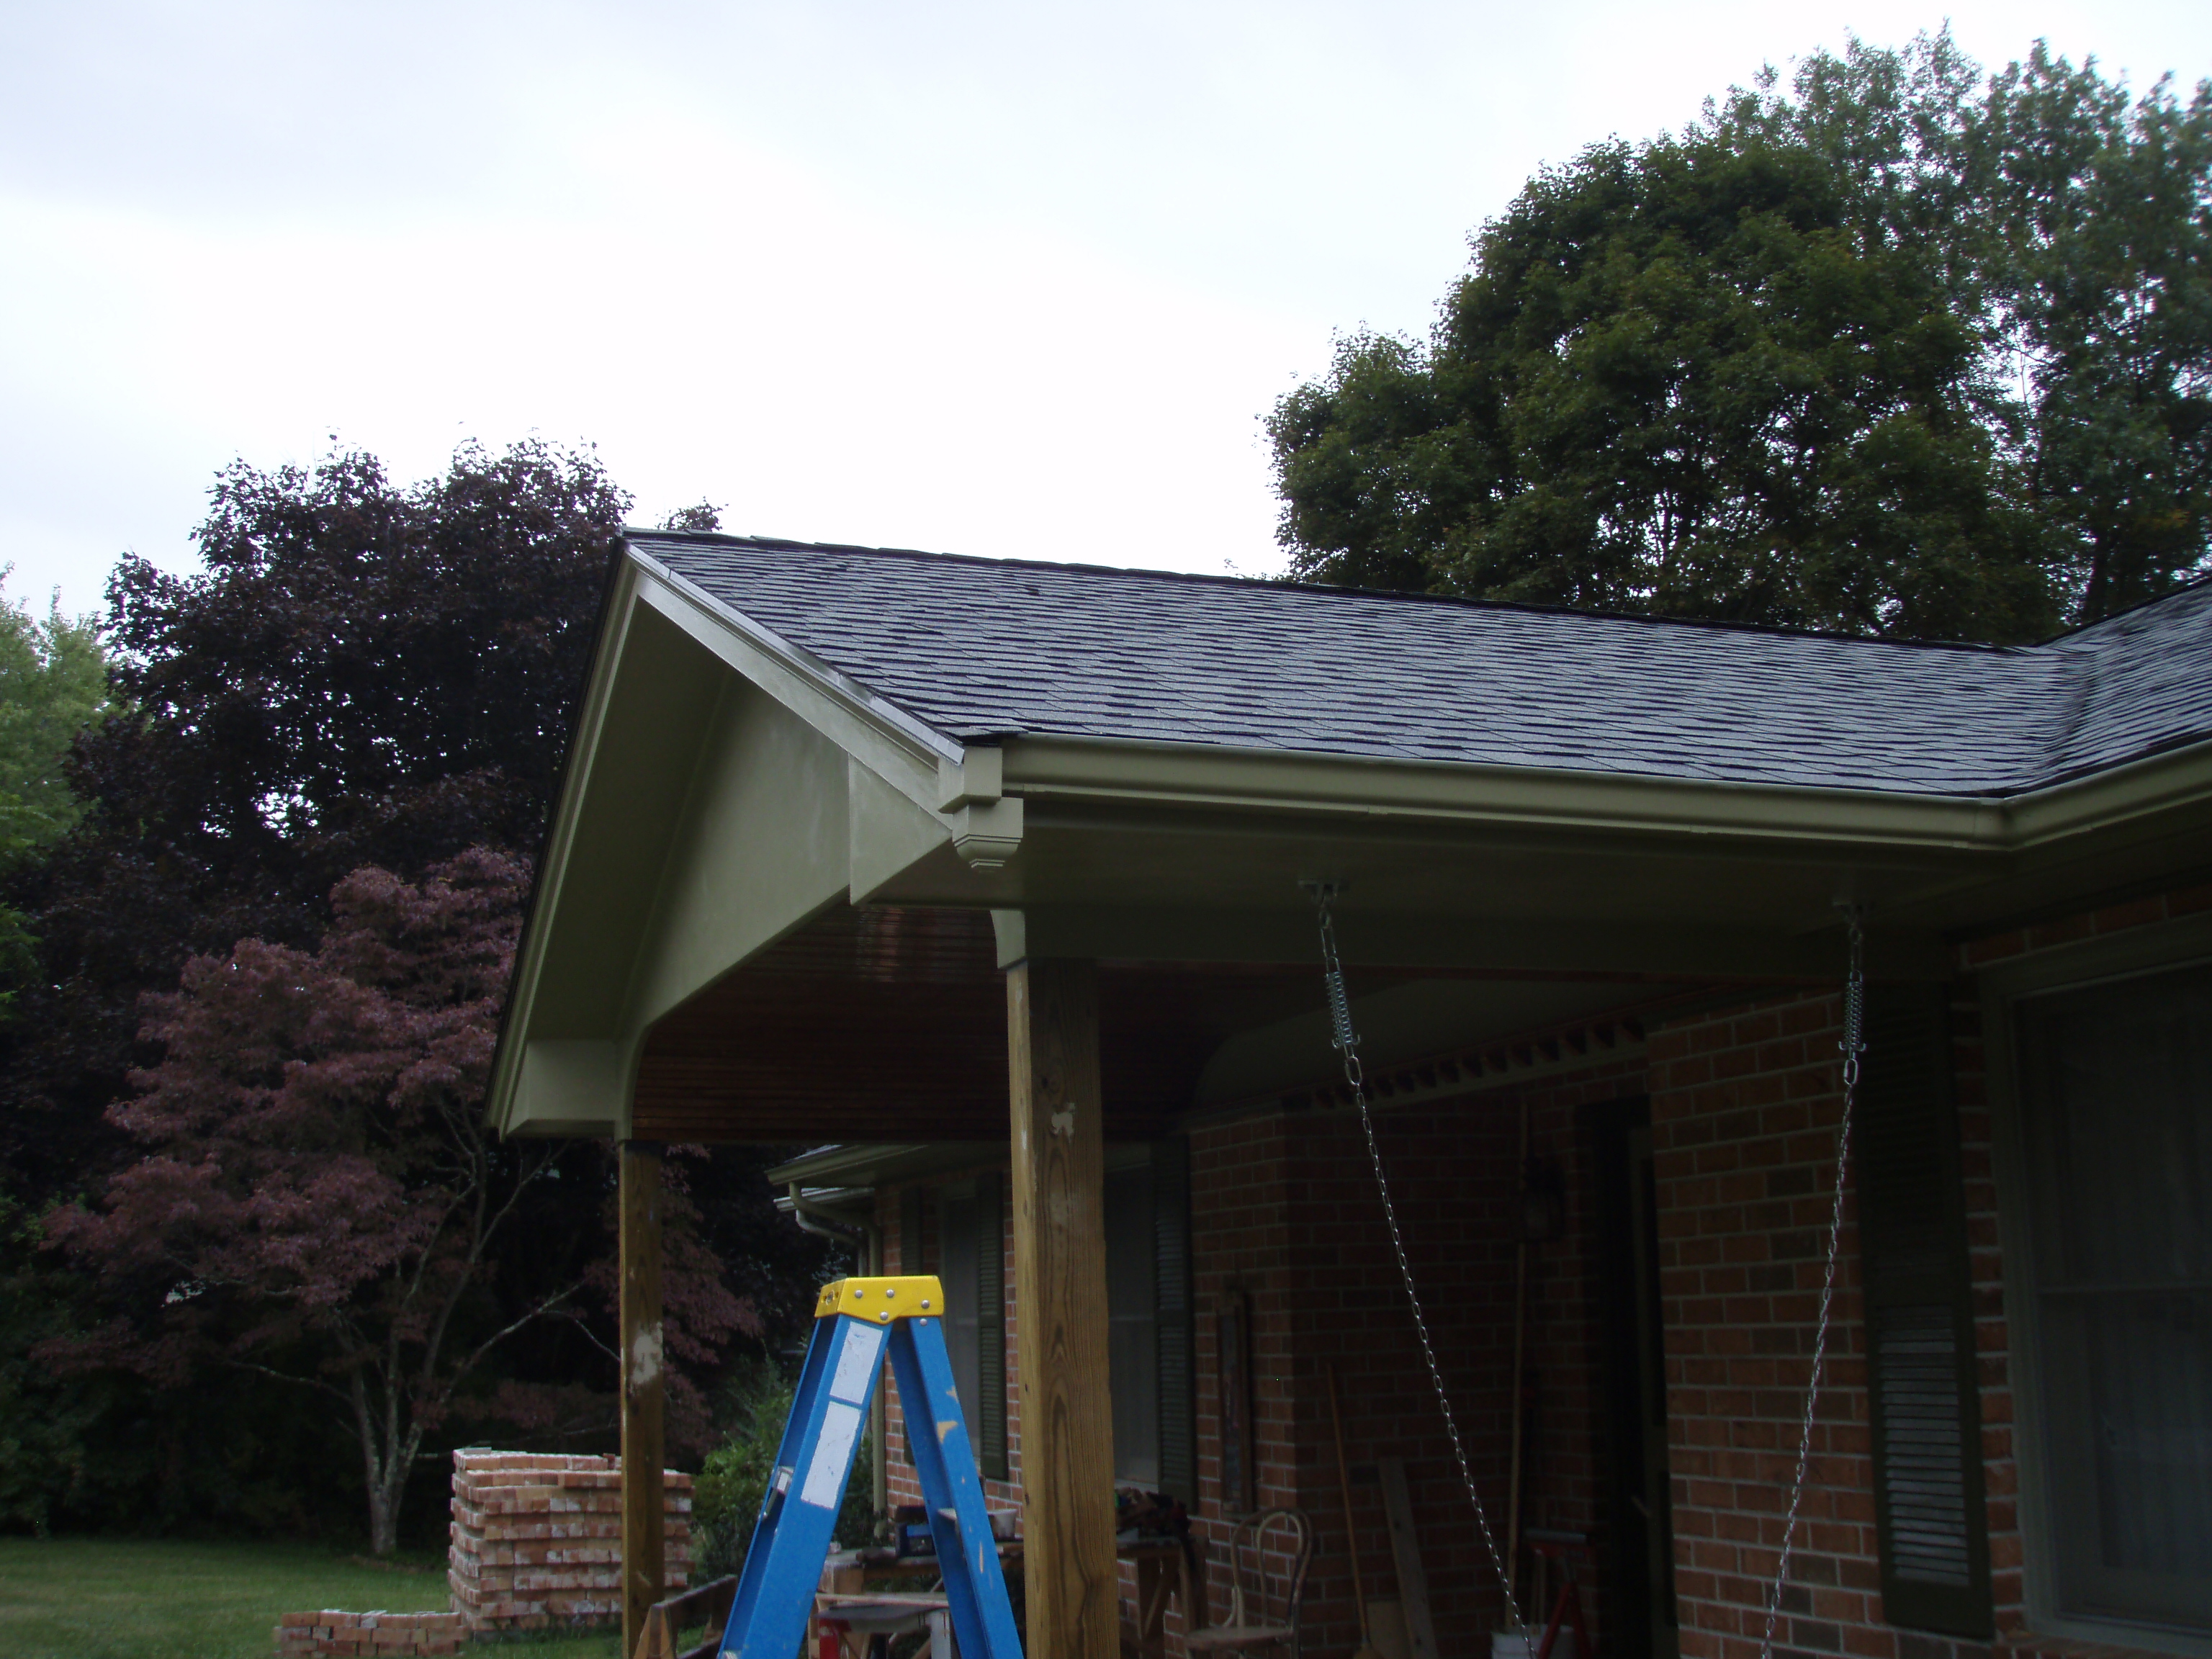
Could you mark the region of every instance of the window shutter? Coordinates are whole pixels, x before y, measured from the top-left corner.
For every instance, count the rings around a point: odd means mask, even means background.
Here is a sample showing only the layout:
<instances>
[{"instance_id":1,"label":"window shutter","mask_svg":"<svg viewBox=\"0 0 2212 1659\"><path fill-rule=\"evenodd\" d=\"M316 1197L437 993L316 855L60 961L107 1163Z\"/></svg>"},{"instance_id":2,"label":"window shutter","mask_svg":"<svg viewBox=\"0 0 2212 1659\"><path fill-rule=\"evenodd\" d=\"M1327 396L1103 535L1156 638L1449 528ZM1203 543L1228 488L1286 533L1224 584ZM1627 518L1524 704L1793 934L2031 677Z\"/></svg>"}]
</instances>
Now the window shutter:
<instances>
[{"instance_id":1,"label":"window shutter","mask_svg":"<svg viewBox=\"0 0 2212 1659\"><path fill-rule=\"evenodd\" d=\"M1008 1479L1004 1279L1005 1216L1002 1173L992 1169L976 1176L975 1206L979 1237L976 1260L979 1419L975 1437L979 1468L984 1477L1002 1480Z\"/></svg>"},{"instance_id":2,"label":"window shutter","mask_svg":"<svg viewBox=\"0 0 2212 1659\"><path fill-rule=\"evenodd\" d=\"M901 1275L914 1276L922 1274L925 1253L923 1235L924 1218L924 1193L921 1186L910 1185L902 1189L899 1197L900 1249ZM911 1442L911 1425L907 1425L899 1437L902 1462L910 1467L914 1462Z\"/></svg>"},{"instance_id":3,"label":"window shutter","mask_svg":"<svg viewBox=\"0 0 2212 1659\"><path fill-rule=\"evenodd\" d=\"M1154 1145L1152 1163L1154 1201L1159 1479L1162 1492L1194 1507L1197 1498L1194 1392L1195 1364L1190 1231L1188 1138L1176 1135Z\"/></svg>"},{"instance_id":4,"label":"window shutter","mask_svg":"<svg viewBox=\"0 0 2212 1659\"><path fill-rule=\"evenodd\" d=\"M1941 988L1875 986L1869 990L1853 1151L1868 1329L1867 1353L1881 1588L1886 1620L1893 1626L1986 1639L1993 1634L1971 1285L1946 1003Z\"/></svg>"},{"instance_id":5,"label":"window shutter","mask_svg":"<svg viewBox=\"0 0 2212 1659\"><path fill-rule=\"evenodd\" d=\"M924 1248L923 1240L923 1193L920 1186L908 1186L900 1192L900 1225L901 1275L917 1276L923 1273Z\"/></svg>"}]
</instances>

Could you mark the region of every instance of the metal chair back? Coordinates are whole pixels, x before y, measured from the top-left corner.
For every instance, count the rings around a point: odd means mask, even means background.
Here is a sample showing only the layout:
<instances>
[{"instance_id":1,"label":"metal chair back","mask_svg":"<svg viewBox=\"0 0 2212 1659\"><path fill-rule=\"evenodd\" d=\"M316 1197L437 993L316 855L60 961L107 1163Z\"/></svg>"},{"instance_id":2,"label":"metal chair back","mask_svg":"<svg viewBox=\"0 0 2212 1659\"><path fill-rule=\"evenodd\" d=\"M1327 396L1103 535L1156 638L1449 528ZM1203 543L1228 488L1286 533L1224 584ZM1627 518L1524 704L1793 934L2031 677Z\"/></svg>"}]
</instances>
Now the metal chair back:
<instances>
[{"instance_id":1,"label":"metal chair back","mask_svg":"<svg viewBox=\"0 0 2212 1659\"><path fill-rule=\"evenodd\" d=\"M1299 1624L1304 1590L1314 1548L1313 1528L1305 1514L1294 1507L1263 1510L1237 1523L1230 1539L1231 1601L1223 1625L1243 1627L1279 1627L1287 1631L1289 1659L1299 1659Z\"/></svg>"}]
</instances>

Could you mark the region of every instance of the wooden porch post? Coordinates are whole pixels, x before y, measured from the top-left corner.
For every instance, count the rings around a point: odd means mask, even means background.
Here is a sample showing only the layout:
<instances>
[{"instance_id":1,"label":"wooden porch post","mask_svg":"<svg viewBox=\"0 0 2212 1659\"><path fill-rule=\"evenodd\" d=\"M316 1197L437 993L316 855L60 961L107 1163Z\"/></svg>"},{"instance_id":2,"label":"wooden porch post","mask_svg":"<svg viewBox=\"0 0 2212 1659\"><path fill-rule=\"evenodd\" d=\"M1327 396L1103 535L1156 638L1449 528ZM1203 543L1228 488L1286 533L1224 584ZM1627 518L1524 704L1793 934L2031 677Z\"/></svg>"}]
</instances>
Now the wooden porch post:
<instances>
[{"instance_id":1,"label":"wooden porch post","mask_svg":"<svg viewBox=\"0 0 2212 1659\"><path fill-rule=\"evenodd\" d=\"M1013 1218L1020 1337L1021 1464L1025 1509L1024 1564L1029 1659L1118 1659L1119 1644L1103 1200L1103 1151L1097 975L1091 961L1019 961L1007 969Z\"/></svg>"},{"instance_id":2,"label":"wooden porch post","mask_svg":"<svg viewBox=\"0 0 2212 1659\"><path fill-rule=\"evenodd\" d=\"M635 1655L647 1610L664 1595L664 1391L662 1322L662 1148L655 1143L625 1141L619 1147L619 1252L620 1284L623 1618L621 1659Z\"/></svg>"}]
</instances>

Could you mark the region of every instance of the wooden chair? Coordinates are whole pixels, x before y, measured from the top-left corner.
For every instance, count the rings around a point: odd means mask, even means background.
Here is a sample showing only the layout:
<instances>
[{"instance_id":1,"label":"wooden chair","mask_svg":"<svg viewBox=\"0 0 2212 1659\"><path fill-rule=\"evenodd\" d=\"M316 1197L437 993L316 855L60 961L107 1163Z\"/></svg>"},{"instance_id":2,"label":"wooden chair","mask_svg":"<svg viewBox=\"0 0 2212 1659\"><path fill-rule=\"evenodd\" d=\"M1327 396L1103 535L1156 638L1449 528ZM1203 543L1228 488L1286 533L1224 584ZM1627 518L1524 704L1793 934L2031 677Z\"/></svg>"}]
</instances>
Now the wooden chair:
<instances>
[{"instance_id":1,"label":"wooden chair","mask_svg":"<svg viewBox=\"0 0 2212 1659\"><path fill-rule=\"evenodd\" d=\"M1313 1531L1308 1518L1296 1508L1265 1510L1237 1524L1230 1539L1228 1598L1223 1622L1194 1630L1186 1637L1186 1648L1191 1655L1232 1652L1271 1646L1285 1648L1290 1659L1299 1659L1299 1621L1306 1579L1313 1552ZM1270 1574L1268 1559L1271 1553L1288 1569Z\"/></svg>"}]
</instances>

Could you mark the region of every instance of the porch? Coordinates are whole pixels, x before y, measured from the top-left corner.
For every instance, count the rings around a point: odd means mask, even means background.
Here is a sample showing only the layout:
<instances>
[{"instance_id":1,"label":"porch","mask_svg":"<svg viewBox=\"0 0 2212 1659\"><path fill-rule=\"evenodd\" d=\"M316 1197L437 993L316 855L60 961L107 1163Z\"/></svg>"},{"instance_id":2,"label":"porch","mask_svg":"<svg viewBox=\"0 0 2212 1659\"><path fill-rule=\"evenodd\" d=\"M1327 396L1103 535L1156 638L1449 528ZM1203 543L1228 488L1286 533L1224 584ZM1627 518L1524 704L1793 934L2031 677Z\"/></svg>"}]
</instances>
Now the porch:
<instances>
[{"instance_id":1,"label":"porch","mask_svg":"<svg viewBox=\"0 0 2212 1659\"><path fill-rule=\"evenodd\" d=\"M1997 1266L1987 1115L1972 1116L1971 941L2017 923L2179 890L2212 826L2212 776L2192 704L2079 712L2061 658L1844 641L1151 576L696 537L634 535L615 574L583 720L514 983L490 1107L506 1133L599 1135L623 1146L625 1467L658 1469L657 1149L675 1142L836 1145L790 1176L872 1233L882 1264L971 1262L978 1417L989 1457L992 1364L1002 1363L1000 1497L1024 1507L1028 1628L1034 1659L1109 1659L1119 1648L1113 1489L1148 1469L1215 1532L1246 1500L1295 1502L1319 1529L1313 1644L1342 1651L1356 1633L1325 1392L1332 1365L1342 1381L1362 1569L1370 1586L1407 1577L1377 1540L1387 1468L1403 1463L1442 1654L1479 1653L1503 1605L1437 1419L1322 1007L1313 878L1343 885L1337 921L1389 1172L1406 1197L1409 1252L1492 1526L1511 1508L1515 1254L1527 1245L1524 1517L1597 1534L1595 1615L1609 1651L1738 1656L1757 1649L1794 1463L1832 1195L1844 949L1838 901L1871 911L1869 1092L1830 1375L1784 1611L1801 1649L1897 1655L1905 1643L1988 1640L1995 1574L2020 1605L2019 1564L1990 1561L1980 1410L1994 1394L1974 1362ZM1121 1189L1151 1193L1150 1439L1141 1346ZM2172 665L2207 635L2194 609L2110 642L2160 656L2150 690L2199 684ZM657 1591L656 1492L631 1497L626 1594L641 1615ZM1522 1117L1559 1225L1523 1219ZM1910 1337L1887 1358L1869 1349L1869 1328ZM1241 1318L1249 1352L1224 1349L1223 1317Z\"/></svg>"},{"instance_id":2,"label":"porch","mask_svg":"<svg viewBox=\"0 0 2212 1659\"><path fill-rule=\"evenodd\" d=\"M1316 932L1309 962L1000 961L1006 921L951 908L842 907L826 911L657 1027L640 1060L630 1144L840 1138L775 1173L813 1221L850 1230L856 1270L939 1275L966 1405L994 1503L1023 1510L1031 1650L1121 1652L1138 1619L1135 1571L1113 1560L1115 1489L1160 1491L1188 1505L1196 1537L1218 1553L1235 1519L1260 1507L1298 1507L1317 1532L1305 1621L1311 1651L1346 1652L1358 1644L1352 1550L1370 1598L1396 1601L1425 1656L1485 1652L1505 1600L1455 1466L1395 1264L1357 1114L1328 1034ZM1479 1493L1529 1611L1536 1565L1509 1540L1532 1527L1587 1533L1596 1558L1580 1575L1591 1633L1625 1659L1678 1653L1677 1595L1696 1595L1689 1618L1734 1629L1765 1590L1743 1570L1677 1581L1676 1540L1779 1528L1822 1267L1838 1095L1838 985L1770 980L1753 986L1642 967L1606 973L1367 963L1348 970L1380 1146ZM1825 1534L1799 1561L1875 1556L1863 1380L1844 1354L1822 1411L1836 1437L1805 1514ZM1711 1338L1734 1390L1669 1394L1665 1356ZM895 1400L883 1426L888 1502L916 1502ZM1753 1458L1669 1522L1684 1455L1692 1468ZM1418 1590L1394 1552L1386 1498L1400 1480L1418 1542ZM1355 1527L1347 1538L1327 1389L1339 1385ZM1738 1073L1723 1100L1684 1082L1717 1043ZM1712 1188L1715 1158L1734 1154L1755 1171L1757 1204ZM1524 1352L1518 1512L1512 1437L1516 1328ZM1725 1272L1737 1291L1725 1309L1680 1297L1681 1278L1717 1297ZM1038 1521L1042 1503L1060 1504L1060 1543ZM1662 1305L1662 1274L1678 1284L1671 1325ZM1184 1614L1173 1608L1164 1633L1176 1652Z\"/></svg>"}]
</instances>

